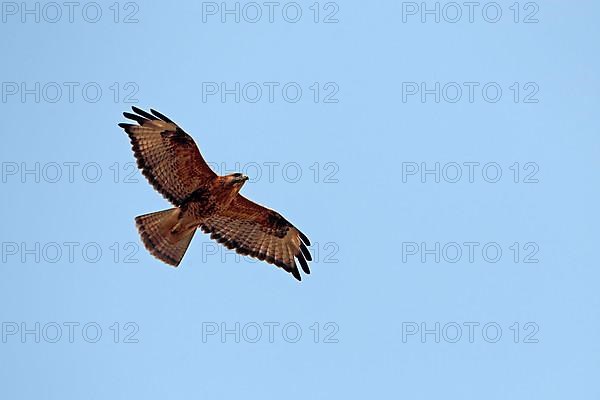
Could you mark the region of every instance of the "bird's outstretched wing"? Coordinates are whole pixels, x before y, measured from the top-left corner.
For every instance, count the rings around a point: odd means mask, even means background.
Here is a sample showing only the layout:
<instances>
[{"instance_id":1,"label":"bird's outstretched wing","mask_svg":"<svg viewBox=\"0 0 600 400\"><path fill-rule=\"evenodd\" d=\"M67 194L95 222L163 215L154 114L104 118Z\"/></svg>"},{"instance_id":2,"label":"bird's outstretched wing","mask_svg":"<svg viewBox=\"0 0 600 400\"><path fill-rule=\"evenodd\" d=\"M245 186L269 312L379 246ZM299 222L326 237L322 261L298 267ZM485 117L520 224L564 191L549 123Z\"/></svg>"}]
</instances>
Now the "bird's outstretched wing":
<instances>
[{"instance_id":1,"label":"bird's outstretched wing","mask_svg":"<svg viewBox=\"0 0 600 400\"><path fill-rule=\"evenodd\" d=\"M302 269L305 273L310 274L307 261L313 260L307 248L310 244L308 238L277 212L255 203L238 194L230 206L222 212L211 217L200 226L205 233L210 233L212 238L230 249L235 249L238 253L260 259L282 268L293 275L298 280L302 280L295 259L299 262Z\"/></svg>"},{"instance_id":2,"label":"bird's outstretched wing","mask_svg":"<svg viewBox=\"0 0 600 400\"><path fill-rule=\"evenodd\" d=\"M181 205L190 195L200 187L209 183L216 175L202 157L198 148L192 138L171 120L160 113L151 109L149 113L134 106L132 110L136 113L122 113L126 118L136 121L139 125L124 123L118 124L130 137L132 148L139 168L154 188L172 203L177 206Z\"/></svg>"}]
</instances>

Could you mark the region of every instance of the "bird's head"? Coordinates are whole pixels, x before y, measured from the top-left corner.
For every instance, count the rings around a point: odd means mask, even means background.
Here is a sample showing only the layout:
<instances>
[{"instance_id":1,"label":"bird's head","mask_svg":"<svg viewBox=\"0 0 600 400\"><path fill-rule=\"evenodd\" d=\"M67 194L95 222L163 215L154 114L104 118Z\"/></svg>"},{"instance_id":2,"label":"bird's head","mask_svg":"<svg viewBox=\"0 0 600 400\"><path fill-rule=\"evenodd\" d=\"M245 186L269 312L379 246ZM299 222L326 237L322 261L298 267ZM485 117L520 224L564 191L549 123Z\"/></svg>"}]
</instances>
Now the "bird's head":
<instances>
[{"instance_id":1,"label":"bird's head","mask_svg":"<svg viewBox=\"0 0 600 400\"><path fill-rule=\"evenodd\" d=\"M249 179L248 177L240 173L235 173L228 175L224 176L225 183L228 185L235 186L233 187L241 188L245 182Z\"/></svg>"}]
</instances>

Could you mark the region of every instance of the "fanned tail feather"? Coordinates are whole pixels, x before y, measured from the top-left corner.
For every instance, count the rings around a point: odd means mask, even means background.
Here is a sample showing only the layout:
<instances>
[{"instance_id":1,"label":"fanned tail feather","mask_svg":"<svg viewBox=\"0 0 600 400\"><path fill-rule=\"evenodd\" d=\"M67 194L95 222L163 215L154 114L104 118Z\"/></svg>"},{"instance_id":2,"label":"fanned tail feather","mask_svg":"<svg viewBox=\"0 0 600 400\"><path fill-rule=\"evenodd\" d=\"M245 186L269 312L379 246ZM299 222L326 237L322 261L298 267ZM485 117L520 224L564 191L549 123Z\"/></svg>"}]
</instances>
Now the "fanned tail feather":
<instances>
[{"instance_id":1,"label":"fanned tail feather","mask_svg":"<svg viewBox=\"0 0 600 400\"><path fill-rule=\"evenodd\" d=\"M142 240L146 248L152 255L170 265L177 267L180 263L194 235L196 228L192 228L182 231L177 231L174 229L179 222L180 208L173 208L166 210L142 215L135 218L136 226L140 234Z\"/></svg>"}]
</instances>

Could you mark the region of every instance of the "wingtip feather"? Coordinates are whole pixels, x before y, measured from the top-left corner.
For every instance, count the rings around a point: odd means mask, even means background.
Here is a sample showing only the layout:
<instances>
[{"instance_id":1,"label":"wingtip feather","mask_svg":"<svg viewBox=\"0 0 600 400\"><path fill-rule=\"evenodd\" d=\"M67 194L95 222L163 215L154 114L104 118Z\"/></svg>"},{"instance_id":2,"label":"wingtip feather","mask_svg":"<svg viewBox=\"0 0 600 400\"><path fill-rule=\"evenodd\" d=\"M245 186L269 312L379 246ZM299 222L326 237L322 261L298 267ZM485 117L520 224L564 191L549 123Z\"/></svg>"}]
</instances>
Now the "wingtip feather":
<instances>
[{"instance_id":1,"label":"wingtip feather","mask_svg":"<svg viewBox=\"0 0 600 400\"><path fill-rule=\"evenodd\" d=\"M173 123L174 122L163 114L159 112L154 109L150 109L150 112L156 117L157 117L162 120L169 123Z\"/></svg>"},{"instance_id":2,"label":"wingtip feather","mask_svg":"<svg viewBox=\"0 0 600 400\"><path fill-rule=\"evenodd\" d=\"M298 269L297 268L293 268L291 272L295 279L297 279L299 281L303 280L302 279Z\"/></svg>"},{"instance_id":3,"label":"wingtip feather","mask_svg":"<svg viewBox=\"0 0 600 400\"><path fill-rule=\"evenodd\" d=\"M306 274L310 274L310 272L308 264L306 260L301 252L299 252L296 256L300 264L302 269Z\"/></svg>"},{"instance_id":4,"label":"wingtip feather","mask_svg":"<svg viewBox=\"0 0 600 400\"><path fill-rule=\"evenodd\" d=\"M157 120L158 118L151 114L135 106L132 106L132 110L137 114L149 120Z\"/></svg>"},{"instance_id":5,"label":"wingtip feather","mask_svg":"<svg viewBox=\"0 0 600 400\"><path fill-rule=\"evenodd\" d=\"M298 229L298 233L302 241L308 246L312 245L311 244L310 241L306 235L299 230Z\"/></svg>"},{"instance_id":6,"label":"wingtip feather","mask_svg":"<svg viewBox=\"0 0 600 400\"><path fill-rule=\"evenodd\" d=\"M312 261L312 257L308 249L304 243L300 243L300 249L302 253L307 261Z\"/></svg>"}]
</instances>

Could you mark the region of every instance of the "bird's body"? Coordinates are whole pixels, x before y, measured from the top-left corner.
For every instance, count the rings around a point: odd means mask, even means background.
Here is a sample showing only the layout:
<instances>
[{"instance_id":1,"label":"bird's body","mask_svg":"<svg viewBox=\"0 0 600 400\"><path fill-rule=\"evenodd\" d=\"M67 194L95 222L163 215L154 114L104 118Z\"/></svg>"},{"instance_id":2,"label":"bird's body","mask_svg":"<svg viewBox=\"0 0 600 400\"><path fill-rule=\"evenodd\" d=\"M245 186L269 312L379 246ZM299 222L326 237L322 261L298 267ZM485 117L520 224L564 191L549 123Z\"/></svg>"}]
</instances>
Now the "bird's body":
<instances>
[{"instance_id":1,"label":"bird's body","mask_svg":"<svg viewBox=\"0 0 600 400\"><path fill-rule=\"evenodd\" d=\"M307 247L310 243L307 237L278 213L249 200L238 193L248 178L239 173L219 177L208 167L192 138L168 118L152 109L151 114L132 106L136 114L124 113L125 117L136 121L139 125L119 124L129 135L139 168L156 190L165 196L176 207L169 209L136 217L136 223L145 247L156 257L173 266L179 265L197 229L210 233L212 238L241 254L252 256L276 265L291 273L296 279L301 280L296 262L296 258L305 273L310 273L307 262L312 259Z\"/></svg>"},{"instance_id":2,"label":"bird's body","mask_svg":"<svg viewBox=\"0 0 600 400\"><path fill-rule=\"evenodd\" d=\"M191 196L182 203L180 207L186 218L195 221L199 224L205 219L207 219L214 215L219 214L229 208L241 189L244 181L232 182L231 178L227 176L223 177L220 176L212 181L209 188L202 188L193 192Z\"/></svg>"}]
</instances>

